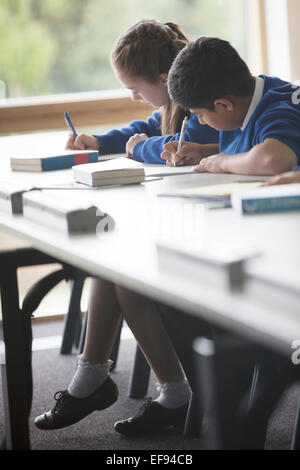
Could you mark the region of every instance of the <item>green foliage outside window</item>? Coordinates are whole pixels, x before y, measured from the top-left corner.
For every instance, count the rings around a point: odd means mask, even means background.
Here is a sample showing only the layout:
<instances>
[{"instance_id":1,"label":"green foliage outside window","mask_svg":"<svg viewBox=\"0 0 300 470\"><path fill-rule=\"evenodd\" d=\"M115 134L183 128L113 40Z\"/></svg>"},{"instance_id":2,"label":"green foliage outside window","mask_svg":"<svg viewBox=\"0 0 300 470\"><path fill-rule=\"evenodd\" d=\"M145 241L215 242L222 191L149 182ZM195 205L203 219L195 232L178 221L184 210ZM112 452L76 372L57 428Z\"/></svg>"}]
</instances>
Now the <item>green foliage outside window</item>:
<instances>
[{"instance_id":1,"label":"green foliage outside window","mask_svg":"<svg viewBox=\"0 0 300 470\"><path fill-rule=\"evenodd\" d=\"M218 36L231 41L244 58L246 56L244 10L244 0L152 0L148 2L141 0L69 0L0 0L0 78L6 85L6 96L14 97L75 92L116 88L121 87L110 67L109 58L110 52L118 36L137 20L144 18L156 19L160 21L172 21L181 25L194 39L200 36Z\"/></svg>"}]
</instances>

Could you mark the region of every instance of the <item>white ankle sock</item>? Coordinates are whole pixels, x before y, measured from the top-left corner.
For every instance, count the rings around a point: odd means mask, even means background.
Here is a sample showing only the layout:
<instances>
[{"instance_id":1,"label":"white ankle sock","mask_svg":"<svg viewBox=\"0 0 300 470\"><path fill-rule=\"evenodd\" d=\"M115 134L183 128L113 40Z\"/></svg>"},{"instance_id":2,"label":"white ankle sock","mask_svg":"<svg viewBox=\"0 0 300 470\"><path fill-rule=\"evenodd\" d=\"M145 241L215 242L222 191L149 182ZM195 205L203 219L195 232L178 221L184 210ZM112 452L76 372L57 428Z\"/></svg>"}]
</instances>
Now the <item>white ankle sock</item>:
<instances>
[{"instance_id":1,"label":"white ankle sock","mask_svg":"<svg viewBox=\"0 0 300 470\"><path fill-rule=\"evenodd\" d=\"M188 382L186 379L180 382L173 382L162 384L157 384L157 388L160 393L159 397L154 400L160 404L160 405L170 409L178 408L188 403L191 395L191 390Z\"/></svg>"},{"instance_id":2,"label":"white ankle sock","mask_svg":"<svg viewBox=\"0 0 300 470\"><path fill-rule=\"evenodd\" d=\"M73 396L77 398L84 398L90 395L106 380L109 375L109 369L112 362L110 359L107 363L101 364L92 364L83 360L81 355L79 354L77 364L76 371L70 384L67 389L69 393Z\"/></svg>"}]
</instances>

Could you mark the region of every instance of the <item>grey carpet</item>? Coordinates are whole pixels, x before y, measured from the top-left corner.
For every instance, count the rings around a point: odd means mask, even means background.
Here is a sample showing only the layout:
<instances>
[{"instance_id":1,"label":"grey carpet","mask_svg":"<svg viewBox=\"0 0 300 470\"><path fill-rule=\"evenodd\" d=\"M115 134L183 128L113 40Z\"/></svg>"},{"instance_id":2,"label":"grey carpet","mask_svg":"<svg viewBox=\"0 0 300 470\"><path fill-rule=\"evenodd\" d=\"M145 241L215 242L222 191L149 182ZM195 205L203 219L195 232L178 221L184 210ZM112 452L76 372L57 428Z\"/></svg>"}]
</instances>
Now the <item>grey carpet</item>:
<instances>
[{"instance_id":1,"label":"grey carpet","mask_svg":"<svg viewBox=\"0 0 300 470\"><path fill-rule=\"evenodd\" d=\"M132 340L128 339L121 342L117 366L112 376L119 388L119 400L110 408L101 412L95 412L77 424L64 429L53 431L42 431L35 428L33 421L34 417L51 408L54 402L53 396L56 391L65 389L72 378L76 362L76 354L66 355L60 355L57 349L42 351L33 352L34 391L30 423L31 447L35 450L139 450L143 449L152 450L183 450L202 449L206 448L205 440L185 437L177 431L173 430L161 433L150 438L126 438L115 432L113 426L116 421L134 415L145 400L129 399L128 394L128 387L136 343ZM267 449L289 449L292 435L297 405L300 395L300 383L289 388L283 397L270 422L266 446ZM35 325L34 330L34 335L42 335L57 334L61 329L61 325L55 324L51 325ZM2 403L2 394L0 394L0 436L4 436L4 415ZM148 396L156 396L155 385L155 379L152 374L148 392Z\"/></svg>"}]
</instances>

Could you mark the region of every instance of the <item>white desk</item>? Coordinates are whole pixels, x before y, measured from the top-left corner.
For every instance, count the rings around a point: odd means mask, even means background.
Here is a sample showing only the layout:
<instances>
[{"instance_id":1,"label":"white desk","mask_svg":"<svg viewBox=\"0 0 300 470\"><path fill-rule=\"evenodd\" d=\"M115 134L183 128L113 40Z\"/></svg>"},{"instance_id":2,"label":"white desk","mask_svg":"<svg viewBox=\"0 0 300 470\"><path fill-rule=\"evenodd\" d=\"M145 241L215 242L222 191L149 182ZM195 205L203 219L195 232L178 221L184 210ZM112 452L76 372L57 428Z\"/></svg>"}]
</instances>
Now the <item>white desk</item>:
<instances>
[{"instance_id":1,"label":"white desk","mask_svg":"<svg viewBox=\"0 0 300 470\"><path fill-rule=\"evenodd\" d=\"M186 187L252 179L244 176L230 175L191 174L182 176L173 176L140 185L80 191L60 191L60 196L88 200L115 219L115 228L112 232L92 235L70 236L28 220L21 216L0 213L0 229L23 239L42 252L97 276L103 277L210 321L216 325L229 329L281 353L289 358L292 354L291 343L300 337L300 254L299 245L300 223L299 212L242 217L230 209L206 211L201 204L183 199L157 198L158 193ZM156 248L156 239L162 238L195 243L201 241L203 245L224 243L229 246L238 246L247 251L256 251L261 255L247 263L244 290L234 292L222 288L207 280L205 274L201 276L192 268L187 272L180 267L167 269L161 264ZM60 133L57 141L50 135L8 137L0 139L0 182L9 180L41 186L56 183L69 183L72 178L71 170L41 173L10 172L7 155L37 150L42 144L53 150L62 146L66 139L66 133ZM27 422L30 405L30 389L25 395L22 387L27 387L27 377L19 372L17 363L12 372L23 394L15 394L22 419L15 413L13 422L16 448L30 445ZM21 318L16 300L11 308L12 318ZM22 344L22 329L18 328L18 338ZM14 356L14 349L10 344L10 355ZM10 333L14 338L14 324ZM153 172L159 169L153 165Z\"/></svg>"},{"instance_id":2,"label":"white desk","mask_svg":"<svg viewBox=\"0 0 300 470\"><path fill-rule=\"evenodd\" d=\"M96 235L69 236L27 220L22 216L0 215L0 228L23 238L42 251L96 275L114 281L134 290L207 319L221 326L234 330L286 354L291 355L291 343L300 337L300 252L299 247L300 221L299 212L248 216L240 216L231 209L207 210L199 203L182 199L158 198L158 193L200 184L212 184L252 178L234 175L191 174L187 175L167 177L161 180L140 185L85 191L67 191L59 193L64 197L72 197L88 200L113 217L116 224L113 232ZM191 243L200 240L204 243L223 243L234 246L239 246L246 251L256 250L261 255L246 264L247 277L243 292L235 293L224 290L215 291L217 287L194 275L187 276L179 270L167 270L160 265L156 249L156 239L161 238L189 239ZM11 172L7 158L0 158L1 180L11 180L22 182L33 182L39 185L68 182L72 179L71 170L42 173Z\"/></svg>"}]
</instances>

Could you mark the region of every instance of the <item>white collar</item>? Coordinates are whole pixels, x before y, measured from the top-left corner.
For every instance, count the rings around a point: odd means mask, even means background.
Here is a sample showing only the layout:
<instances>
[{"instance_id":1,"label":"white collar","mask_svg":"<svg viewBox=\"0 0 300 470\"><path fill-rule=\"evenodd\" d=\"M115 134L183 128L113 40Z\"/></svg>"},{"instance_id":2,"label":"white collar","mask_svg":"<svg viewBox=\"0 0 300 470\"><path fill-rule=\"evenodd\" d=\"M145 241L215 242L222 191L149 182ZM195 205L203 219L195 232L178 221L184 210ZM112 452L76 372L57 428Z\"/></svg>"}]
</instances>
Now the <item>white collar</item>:
<instances>
[{"instance_id":1,"label":"white collar","mask_svg":"<svg viewBox=\"0 0 300 470\"><path fill-rule=\"evenodd\" d=\"M264 84L264 79L261 77L255 77L255 88L251 103L247 113L245 117L241 127L239 128L243 131L246 127L257 106L261 99L263 94Z\"/></svg>"}]
</instances>

